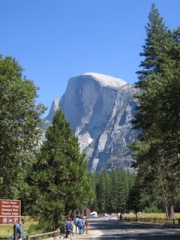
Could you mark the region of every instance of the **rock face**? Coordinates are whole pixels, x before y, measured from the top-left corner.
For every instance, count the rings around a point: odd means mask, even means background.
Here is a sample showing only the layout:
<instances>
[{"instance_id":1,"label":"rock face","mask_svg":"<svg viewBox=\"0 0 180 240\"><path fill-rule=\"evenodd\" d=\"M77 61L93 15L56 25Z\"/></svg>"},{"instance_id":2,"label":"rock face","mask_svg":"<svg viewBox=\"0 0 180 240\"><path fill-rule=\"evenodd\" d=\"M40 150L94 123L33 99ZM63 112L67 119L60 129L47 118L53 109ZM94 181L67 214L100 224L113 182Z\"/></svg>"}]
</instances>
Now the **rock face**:
<instances>
[{"instance_id":1,"label":"rock face","mask_svg":"<svg viewBox=\"0 0 180 240\"><path fill-rule=\"evenodd\" d=\"M72 130L79 139L80 147L82 152L85 152L88 160L88 169L92 172L101 171L104 166L110 171L112 168L121 169L121 168L132 171L130 166L132 162L131 152L127 146L129 142L134 141L137 137L137 132L132 129L132 124L130 123L135 113L135 109L137 102L133 95L138 91L133 86L120 79L115 78L101 74L93 73L88 73L76 77L70 78L68 84L66 91L60 99L55 99L48 115L44 120L43 128L45 128L50 125L55 112L59 106L65 115L67 120L70 122Z\"/></svg>"}]
</instances>

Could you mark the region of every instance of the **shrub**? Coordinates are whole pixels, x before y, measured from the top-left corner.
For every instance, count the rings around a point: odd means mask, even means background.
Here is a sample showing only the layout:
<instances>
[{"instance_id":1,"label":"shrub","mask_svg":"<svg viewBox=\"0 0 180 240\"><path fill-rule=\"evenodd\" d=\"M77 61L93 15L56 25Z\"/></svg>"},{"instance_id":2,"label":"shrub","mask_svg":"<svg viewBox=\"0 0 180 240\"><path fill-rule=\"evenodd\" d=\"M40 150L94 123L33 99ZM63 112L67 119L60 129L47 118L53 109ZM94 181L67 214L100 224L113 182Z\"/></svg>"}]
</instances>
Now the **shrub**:
<instances>
[{"instance_id":1,"label":"shrub","mask_svg":"<svg viewBox=\"0 0 180 240\"><path fill-rule=\"evenodd\" d=\"M159 213L162 211L158 209L157 206L153 206L153 205L149 207L145 207L144 211L147 213Z\"/></svg>"}]
</instances>

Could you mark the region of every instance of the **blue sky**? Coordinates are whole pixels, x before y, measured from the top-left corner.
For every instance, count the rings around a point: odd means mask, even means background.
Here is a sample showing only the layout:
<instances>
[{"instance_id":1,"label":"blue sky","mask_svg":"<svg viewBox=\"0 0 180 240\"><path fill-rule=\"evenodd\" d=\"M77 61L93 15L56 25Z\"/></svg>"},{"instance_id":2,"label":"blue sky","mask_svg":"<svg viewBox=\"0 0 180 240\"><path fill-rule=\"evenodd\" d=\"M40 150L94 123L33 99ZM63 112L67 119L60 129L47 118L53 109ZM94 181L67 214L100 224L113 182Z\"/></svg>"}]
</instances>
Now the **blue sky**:
<instances>
[{"instance_id":1,"label":"blue sky","mask_svg":"<svg viewBox=\"0 0 180 240\"><path fill-rule=\"evenodd\" d=\"M11 56L17 59L21 66L25 69L24 74L29 79L33 80L35 85L40 87L38 102L42 103L49 108L44 115L46 116L54 98L62 96L66 89L70 77L75 77L87 72L94 72L108 75L122 79L131 84L137 81L136 73L141 60L139 54L142 50L142 46L146 37L145 27L148 21L148 16L152 5L154 2L165 22L165 23L171 30L180 25L180 0L79 0L0 0L0 53L4 56Z\"/></svg>"}]
</instances>

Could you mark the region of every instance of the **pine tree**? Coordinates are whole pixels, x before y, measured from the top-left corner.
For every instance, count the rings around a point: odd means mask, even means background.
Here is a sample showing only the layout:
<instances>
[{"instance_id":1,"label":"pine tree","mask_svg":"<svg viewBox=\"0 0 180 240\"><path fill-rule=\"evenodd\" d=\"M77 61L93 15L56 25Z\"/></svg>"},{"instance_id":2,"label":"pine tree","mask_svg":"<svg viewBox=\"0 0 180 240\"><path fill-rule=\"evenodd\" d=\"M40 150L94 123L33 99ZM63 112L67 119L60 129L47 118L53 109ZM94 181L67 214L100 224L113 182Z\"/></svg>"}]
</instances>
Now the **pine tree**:
<instances>
[{"instance_id":1,"label":"pine tree","mask_svg":"<svg viewBox=\"0 0 180 240\"><path fill-rule=\"evenodd\" d=\"M119 192L118 203L119 207L118 212L122 212L121 213L126 211L126 208L128 196L130 190L129 183L130 182L132 182L132 186L134 183L134 174L131 174L127 173L123 170L118 172L118 176Z\"/></svg>"},{"instance_id":2,"label":"pine tree","mask_svg":"<svg viewBox=\"0 0 180 240\"><path fill-rule=\"evenodd\" d=\"M137 213L140 211L142 211L141 198L141 189L137 182L137 180L134 185L130 190L128 197L127 203L127 207L129 211L133 210L134 211L136 215L136 220L137 218Z\"/></svg>"},{"instance_id":3,"label":"pine tree","mask_svg":"<svg viewBox=\"0 0 180 240\"><path fill-rule=\"evenodd\" d=\"M99 211L102 212L100 213L105 212L106 200L106 188L105 181L105 177L103 173L100 174L99 185Z\"/></svg>"},{"instance_id":4,"label":"pine tree","mask_svg":"<svg viewBox=\"0 0 180 240\"><path fill-rule=\"evenodd\" d=\"M177 142L179 138L179 127L177 123L178 115L175 110L176 106L179 109L177 102L179 98L179 89L174 96L175 85L179 83L178 78L175 77L175 66L178 61L176 54L175 46L179 48L179 44L176 38L172 33L165 25L153 3L149 18L149 22L146 29L147 33L147 38L143 47L143 51L140 55L146 57L139 66L144 69L137 72L139 80L136 84L136 87L140 88L142 91L137 97L139 101L138 111L133 122L134 124L134 128L141 130L141 133L137 141L131 144L130 147L135 151L134 155L137 159L136 167L139 167L139 176L144 183L148 182L150 194L159 192L159 195L162 196L166 209L171 209L167 215L173 218L173 204L177 189L176 187L178 178L175 177L174 172L174 166L175 154L177 159L178 146ZM174 123L177 129L173 127Z\"/></svg>"},{"instance_id":5,"label":"pine tree","mask_svg":"<svg viewBox=\"0 0 180 240\"><path fill-rule=\"evenodd\" d=\"M37 160L33 167L33 172L31 176L31 180L33 196L33 200L35 200L35 204L33 206L33 214L39 218L39 226L45 230L51 230L53 222L58 227L64 220L64 216L68 215L70 211L87 207L93 200L93 194L91 184L91 179L87 171L87 162L84 154L81 154L77 137L74 136L70 127L70 123L66 120L64 115L60 109L57 110L53 119L52 126L49 127L46 132L46 140L43 144L37 156Z\"/></svg>"},{"instance_id":6,"label":"pine tree","mask_svg":"<svg viewBox=\"0 0 180 240\"><path fill-rule=\"evenodd\" d=\"M119 192L118 177L117 172L114 170L112 170L110 174L110 189L109 204L108 203L109 207L111 213L112 212L117 213L118 209L118 200Z\"/></svg>"},{"instance_id":7,"label":"pine tree","mask_svg":"<svg viewBox=\"0 0 180 240\"><path fill-rule=\"evenodd\" d=\"M89 208L91 212L96 210L97 212L98 208L98 202L96 189L97 185L97 178L95 173L89 173L91 178L91 182L92 186L91 184L93 191L94 195L94 199L93 201L89 206Z\"/></svg>"},{"instance_id":8,"label":"pine tree","mask_svg":"<svg viewBox=\"0 0 180 240\"><path fill-rule=\"evenodd\" d=\"M109 176L106 169L103 169L102 174L104 175L105 183L105 207L104 212L107 213L108 211L108 204L110 196L110 181Z\"/></svg>"}]
</instances>

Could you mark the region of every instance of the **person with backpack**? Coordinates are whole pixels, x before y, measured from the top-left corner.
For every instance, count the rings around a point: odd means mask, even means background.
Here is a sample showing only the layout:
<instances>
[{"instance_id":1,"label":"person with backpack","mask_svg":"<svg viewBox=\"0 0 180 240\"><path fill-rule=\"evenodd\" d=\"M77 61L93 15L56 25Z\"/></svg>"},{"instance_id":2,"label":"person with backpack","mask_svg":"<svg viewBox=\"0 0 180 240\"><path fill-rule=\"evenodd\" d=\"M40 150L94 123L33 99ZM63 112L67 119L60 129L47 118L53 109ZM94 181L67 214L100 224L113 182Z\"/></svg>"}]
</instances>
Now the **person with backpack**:
<instances>
[{"instance_id":1,"label":"person with backpack","mask_svg":"<svg viewBox=\"0 0 180 240\"><path fill-rule=\"evenodd\" d=\"M70 238L70 233L72 232L73 228L73 226L71 218L68 217L66 223L65 224L66 232L66 236L69 240Z\"/></svg>"},{"instance_id":2,"label":"person with backpack","mask_svg":"<svg viewBox=\"0 0 180 240\"><path fill-rule=\"evenodd\" d=\"M80 216L77 222L77 226L79 230L79 235L83 234L84 224L84 222L81 216Z\"/></svg>"},{"instance_id":3,"label":"person with backpack","mask_svg":"<svg viewBox=\"0 0 180 240\"><path fill-rule=\"evenodd\" d=\"M79 219L79 216L77 215L75 220L75 224L77 227L77 223Z\"/></svg>"}]
</instances>

